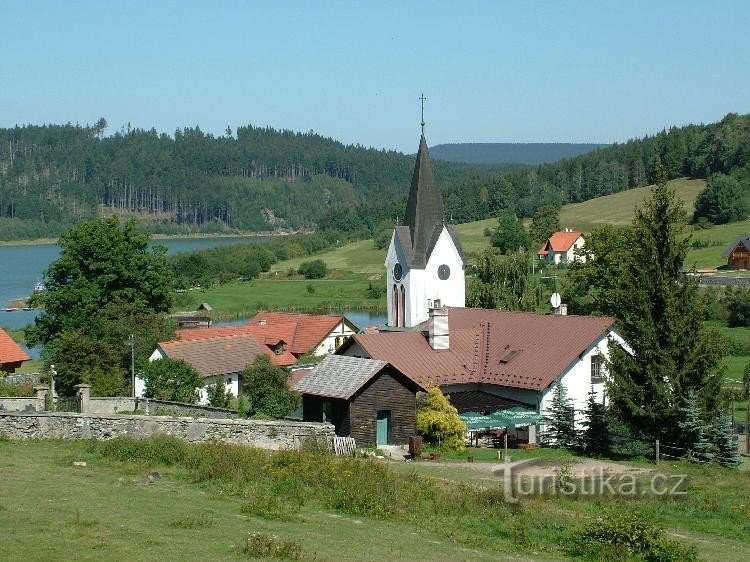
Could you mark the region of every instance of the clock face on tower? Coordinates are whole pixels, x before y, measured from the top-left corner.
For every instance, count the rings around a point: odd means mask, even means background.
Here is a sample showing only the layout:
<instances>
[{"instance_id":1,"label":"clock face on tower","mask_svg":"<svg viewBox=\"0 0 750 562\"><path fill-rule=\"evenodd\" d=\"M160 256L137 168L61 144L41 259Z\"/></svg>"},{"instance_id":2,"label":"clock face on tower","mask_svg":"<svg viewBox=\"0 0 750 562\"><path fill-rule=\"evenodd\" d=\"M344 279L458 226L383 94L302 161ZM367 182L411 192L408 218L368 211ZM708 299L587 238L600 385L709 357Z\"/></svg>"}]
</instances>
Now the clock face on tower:
<instances>
[{"instance_id":1,"label":"clock face on tower","mask_svg":"<svg viewBox=\"0 0 750 562\"><path fill-rule=\"evenodd\" d=\"M396 281L400 281L402 278L403 274L402 267L400 263L396 263L393 269L393 276Z\"/></svg>"},{"instance_id":2,"label":"clock face on tower","mask_svg":"<svg viewBox=\"0 0 750 562\"><path fill-rule=\"evenodd\" d=\"M438 271L438 275L439 279L443 280L447 280L450 276L450 269L448 265L444 264L443 264L439 266Z\"/></svg>"}]
</instances>

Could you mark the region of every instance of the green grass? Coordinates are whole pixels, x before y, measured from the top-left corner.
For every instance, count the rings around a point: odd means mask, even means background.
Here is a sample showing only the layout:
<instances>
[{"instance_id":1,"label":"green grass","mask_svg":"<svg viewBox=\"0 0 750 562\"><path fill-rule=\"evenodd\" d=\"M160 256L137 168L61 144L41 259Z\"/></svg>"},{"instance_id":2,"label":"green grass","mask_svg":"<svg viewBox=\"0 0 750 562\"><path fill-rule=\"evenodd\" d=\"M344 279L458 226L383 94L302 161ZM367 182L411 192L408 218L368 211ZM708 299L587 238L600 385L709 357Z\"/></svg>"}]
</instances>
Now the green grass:
<instances>
[{"instance_id":1,"label":"green grass","mask_svg":"<svg viewBox=\"0 0 750 562\"><path fill-rule=\"evenodd\" d=\"M597 227L607 224L619 226L626 226L632 221L634 209L642 203L649 193L650 186L627 190L619 193L593 199L580 203L563 206L560 213L561 226L588 232ZM682 178L670 181L669 185L675 189L679 198L683 199L685 211L692 216L696 197L705 188L706 180Z\"/></svg>"},{"instance_id":2,"label":"green grass","mask_svg":"<svg viewBox=\"0 0 750 562\"><path fill-rule=\"evenodd\" d=\"M79 560L229 560L248 559L235 551L251 531L298 542L308 560L560 560L568 537L587 522L602 516L617 517L629 513L655 521L681 542L693 544L707 560L733 560L750 558L750 509L746 500L750 487L749 473L664 462L658 468L666 474L686 473L691 478L687 496L674 499L637 496L629 499L550 496L522 498L520 505L504 504L496 479L474 484L470 476L475 470L464 463L452 463L452 472L419 477L420 466L431 463L384 463L337 459L314 453L270 453L218 444L187 445L165 437L138 442L0 442L0 523L3 529L3 559L28 561L67 559L73 551ZM162 475L152 484L145 483L144 477L155 469ZM87 467L73 467L73 461L86 461Z\"/></svg>"},{"instance_id":3,"label":"green grass","mask_svg":"<svg viewBox=\"0 0 750 562\"><path fill-rule=\"evenodd\" d=\"M750 219L745 220L723 225L719 225L703 230L694 230L692 236L694 240L707 242L713 245L705 248L693 249L688 253L686 261L686 266L695 266L699 268L713 268L726 264L726 258L722 257L722 254L730 242L740 235L750 233Z\"/></svg>"}]
</instances>

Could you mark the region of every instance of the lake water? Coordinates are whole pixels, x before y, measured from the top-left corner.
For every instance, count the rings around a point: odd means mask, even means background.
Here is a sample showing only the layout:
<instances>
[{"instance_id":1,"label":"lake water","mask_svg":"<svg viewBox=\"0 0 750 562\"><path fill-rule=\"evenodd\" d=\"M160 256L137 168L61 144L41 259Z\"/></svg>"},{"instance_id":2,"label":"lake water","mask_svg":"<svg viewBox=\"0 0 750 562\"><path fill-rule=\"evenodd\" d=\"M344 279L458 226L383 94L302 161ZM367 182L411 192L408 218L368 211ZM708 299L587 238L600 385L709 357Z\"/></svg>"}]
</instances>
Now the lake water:
<instances>
[{"instance_id":1,"label":"lake water","mask_svg":"<svg viewBox=\"0 0 750 562\"><path fill-rule=\"evenodd\" d=\"M40 244L37 245L0 246L0 326L11 328L22 328L34 321L37 311L22 311L6 312L5 309L10 306L9 302L15 299L30 296L36 283L42 280L43 272L59 255L59 247L55 244ZM161 244L167 247L168 254L172 254L199 249L203 249L220 246L242 244L254 244L266 239L262 237L238 237L154 240L152 244ZM380 324L387 322L387 315L375 313L341 311L358 327ZM32 349L32 355L38 355L37 351Z\"/></svg>"}]
</instances>

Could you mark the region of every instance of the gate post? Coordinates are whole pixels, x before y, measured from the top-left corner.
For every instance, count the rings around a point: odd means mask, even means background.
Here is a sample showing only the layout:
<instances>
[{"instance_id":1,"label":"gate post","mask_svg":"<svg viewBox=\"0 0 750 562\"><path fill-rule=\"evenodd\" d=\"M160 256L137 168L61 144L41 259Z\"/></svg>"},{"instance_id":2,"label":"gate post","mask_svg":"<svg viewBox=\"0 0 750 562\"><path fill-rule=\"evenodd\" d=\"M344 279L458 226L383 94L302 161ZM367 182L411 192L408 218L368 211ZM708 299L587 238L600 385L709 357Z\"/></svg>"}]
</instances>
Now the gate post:
<instances>
[{"instance_id":1,"label":"gate post","mask_svg":"<svg viewBox=\"0 0 750 562\"><path fill-rule=\"evenodd\" d=\"M34 386L33 388L35 392L36 401L35 408L36 412L44 412L46 409L46 401L47 395L49 388L46 386Z\"/></svg>"},{"instance_id":2,"label":"gate post","mask_svg":"<svg viewBox=\"0 0 750 562\"><path fill-rule=\"evenodd\" d=\"M88 412L89 408L89 404L91 385L87 384L79 384L74 386L77 390L76 396L78 403L80 413L84 413Z\"/></svg>"}]
</instances>

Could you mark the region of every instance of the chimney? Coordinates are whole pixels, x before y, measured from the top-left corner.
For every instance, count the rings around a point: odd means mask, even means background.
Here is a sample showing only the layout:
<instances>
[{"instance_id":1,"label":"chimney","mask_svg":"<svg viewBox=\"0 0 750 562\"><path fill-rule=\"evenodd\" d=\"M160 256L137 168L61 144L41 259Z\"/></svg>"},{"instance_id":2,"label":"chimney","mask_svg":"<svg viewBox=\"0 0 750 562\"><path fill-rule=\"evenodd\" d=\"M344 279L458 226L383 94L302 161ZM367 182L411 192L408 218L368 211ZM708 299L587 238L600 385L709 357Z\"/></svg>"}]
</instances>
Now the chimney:
<instances>
[{"instance_id":1,"label":"chimney","mask_svg":"<svg viewBox=\"0 0 750 562\"><path fill-rule=\"evenodd\" d=\"M448 311L447 307L442 307L439 299L435 299L433 308L429 309L428 331L429 343L432 348L436 350L441 349L449 349L449 326Z\"/></svg>"},{"instance_id":2,"label":"chimney","mask_svg":"<svg viewBox=\"0 0 750 562\"><path fill-rule=\"evenodd\" d=\"M554 310L554 314L557 315L566 316L567 314L567 304L563 303L564 304L560 304L560 306Z\"/></svg>"}]
</instances>

